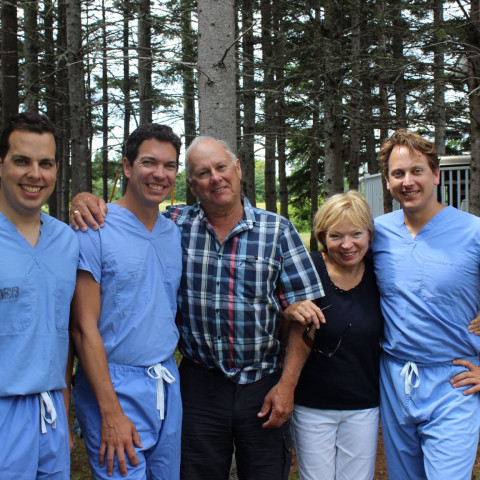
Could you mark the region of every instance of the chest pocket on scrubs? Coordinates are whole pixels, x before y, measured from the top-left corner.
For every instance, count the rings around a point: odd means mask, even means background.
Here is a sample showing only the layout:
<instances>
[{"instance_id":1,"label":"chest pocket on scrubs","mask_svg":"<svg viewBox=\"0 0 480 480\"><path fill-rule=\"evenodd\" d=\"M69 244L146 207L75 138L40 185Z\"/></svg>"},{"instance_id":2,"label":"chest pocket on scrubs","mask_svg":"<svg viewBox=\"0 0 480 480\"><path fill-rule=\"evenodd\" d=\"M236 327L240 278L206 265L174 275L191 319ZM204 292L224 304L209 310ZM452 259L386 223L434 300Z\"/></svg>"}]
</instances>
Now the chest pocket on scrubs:
<instances>
[{"instance_id":1,"label":"chest pocket on scrubs","mask_svg":"<svg viewBox=\"0 0 480 480\"><path fill-rule=\"evenodd\" d=\"M279 261L253 256L238 256L234 265L235 273L234 291L237 296L256 301L262 300L265 301L266 296L272 296L277 284L281 269L281 265Z\"/></svg>"},{"instance_id":2,"label":"chest pocket on scrubs","mask_svg":"<svg viewBox=\"0 0 480 480\"><path fill-rule=\"evenodd\" d=\"M150 298L150 292L144 290L146 272L145 263L145 258L130 258L124 259L116 259L114 268L115 274L114 280L115 282L115 300L118 308L123 315L129 311L139 303L143 304L148 302Z\"/></svg>"},{"instance_id":3,"label":"chest pocket on scrubs","mask_svg":"<svg viewBox=\"0 0 480 480\"><path fill-rule=\"evenodd\" d=\"M75 287L75 279L67 278L57 278L56 282L55 299L55 318L56 326L58 330L68 331L69 321L70 305Z\"/></svg>"},{"instance_id":4,"label":"chest pocket on scrubs","mask_svg":"<svg viewBox=\"0 0 480 480\"><path fill-rule=\"evenodd\" d=\"M377 285L382 296L396 296L399 291L397 280L399 277L399 271L398 260L387 254L381 254L375 257L375 272L377 281Z\"/></svg>"},{"instance_id":5,"label":"chest pocket on scrubs","mask_svg":"<svg viewBox=\"0 0 480 480\"><path fill-rule=\"evenodd\" d=\"M0 284L0 335L5 335L23 331L29 328L32 323L34 317L33 313L37 303L31 280L27 276L21 277L6 277L2 271L2 280Z\"/></svg>"},{"instance_id":6,"label":"chest pocket on scrubs","mask_svg":"<svg viewBox=\"0 0 480 480\"><path fill-rule=\"evenodd\" d=\"M469 275L468 266L457 263L441 258L424 258L422 265L422 272L421 293L424 301L437 304L454 305L458 303L458 299L461 294L462 285L464 285L464 277Z\"/></svg>"}]
</instances>

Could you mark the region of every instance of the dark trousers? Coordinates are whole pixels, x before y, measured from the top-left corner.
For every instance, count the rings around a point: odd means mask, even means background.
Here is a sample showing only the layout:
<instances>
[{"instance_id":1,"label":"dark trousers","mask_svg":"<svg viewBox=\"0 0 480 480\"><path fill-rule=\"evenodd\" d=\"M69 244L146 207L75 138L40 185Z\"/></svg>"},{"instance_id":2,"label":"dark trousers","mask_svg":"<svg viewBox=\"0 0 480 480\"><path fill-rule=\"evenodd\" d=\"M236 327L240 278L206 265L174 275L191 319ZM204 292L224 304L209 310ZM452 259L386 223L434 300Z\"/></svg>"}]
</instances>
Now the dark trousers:
<instances>
[{"instance_id":1,"label":"dark trousers","mask_svg":"<svg viewBox=\"0 0 480 480\"><path fill-rule=\"evenodd\" d=\"M276 429L266 429L261 426L266 420L257 417L266 395L281 377L279 371L253 383L240 385L226 379L220 370L203 368L184 358L180 366L181 389L183 406L181 480L228 480L234 447L235 451L238 476L240 480L288 480L291 461L291 439L289 431L290 421Z\"/></svg>"}]
</instances>

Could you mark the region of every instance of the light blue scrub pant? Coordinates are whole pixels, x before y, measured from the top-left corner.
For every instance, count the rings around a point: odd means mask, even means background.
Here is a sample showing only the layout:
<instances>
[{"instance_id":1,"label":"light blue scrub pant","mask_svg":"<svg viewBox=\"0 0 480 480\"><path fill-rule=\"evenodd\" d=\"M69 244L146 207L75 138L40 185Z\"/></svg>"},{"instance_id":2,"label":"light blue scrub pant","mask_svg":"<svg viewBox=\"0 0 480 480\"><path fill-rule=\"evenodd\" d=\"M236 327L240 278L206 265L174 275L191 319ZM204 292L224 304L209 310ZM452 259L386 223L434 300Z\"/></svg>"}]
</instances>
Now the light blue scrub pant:
<instances>
[{"instance_id":1,"label":"light blue scrub pant","mask_svg":"<svg viewBox=\"0 0 480 480\"><path fill-rule=\"evenodd\" d=\"M38 394L20 396L0 397L0 480L38 480L42 479L57 480L70 480L70 458L68 428L63 396L61 390L43 393L43 398Z\"/></svg>"},{"instance_id":2,"label":"light blue scrub pant","mask_svg":"<svg viewBox=\"0 0 480 480\"><path fill-rule=\"evenodd\" d=\"M155 380L163 375L160 369L114 365L109 365L111 379L124 413L135 426L140 437L142 448L135 448L139 464L135 468L131 465L126 454L127 466L127 478L133 480L178 480L180 469L182 408L179 383L179 375L175 359L172 357L161 365L171 374L164 375L163 380ZM73 390L73 398L77 416L83 435L92 472L93 479L123 479L115 458L113 476L107 476L106 458L103 468L99 463L100 430L101 418L97 401L82 371L77 371L75 378L75 386ZM161 409L163 407L164 420L161 419ZM173 379L174 383L167 383Z\"/></svg>"},{"instance_id":3,"label":"light blue scrub pant","mask_svg":"<svg viewBox=\"0 0 480 480\"><path fill-rule=\"evenodd\" d=\"M467 387L454 389L449 382L451 378L465 370L464 366L453 366L450 362L426 365L400 360L383 353L381 359L380 392L380 404L382 425L389 480L470 480L473 466L477 452L480 422L480 394L475 394L464 396L463 392ZM465 358L478 366L478 357Z\"/></svg>"}]
</instances>

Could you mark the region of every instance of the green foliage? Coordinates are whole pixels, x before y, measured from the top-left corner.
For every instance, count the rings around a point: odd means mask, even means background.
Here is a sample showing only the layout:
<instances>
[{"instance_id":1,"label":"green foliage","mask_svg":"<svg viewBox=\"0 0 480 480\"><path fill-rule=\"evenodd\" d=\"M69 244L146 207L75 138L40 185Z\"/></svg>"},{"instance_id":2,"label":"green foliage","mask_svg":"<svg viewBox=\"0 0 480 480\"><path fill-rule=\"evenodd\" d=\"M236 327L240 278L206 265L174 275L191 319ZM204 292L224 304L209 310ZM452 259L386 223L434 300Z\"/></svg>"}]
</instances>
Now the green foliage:
<instances>
[{"instance_id":1,"label":"green foliage","mask_svg":"<svg viewBox=\"0 0 480 480\"><path fill-rule=\"evenodd\" d=\"M120 173L117 182L114 195L112 201L116 201L121 198L122 194L121 182L123 174L122 158L119 154L117 161L108 161L108 192L109 198L114 187L117 173ZM102 174L103 170L102 159L102 153L100 149L96 154L92 163L92 193L100 197L103 197L103 183ZM109 201L107 197L106 201Z\"/></svg>"},{"instance_id":2,"label":"green foliage","mask_svg":"<svg viewBox=\"0 0 480 480\"><path fill-rule=\"evenodd\" d=\"M290 206L289 213L289 218L299 232L309 232L310 230L311 207L311 203L309 199L301 205L297 206Z\"/></svg>"},{"instance_id":3,"label":"green foliage","mask_svg":"<svg viewBox=\"0 0 480 480\"><path fill-rule=\"evenodd\" d=\"M265 202L265 178L264 174L265 168L265 161L255 160L255 193L257 202Z\"/></svg>"},{"instance_id":4,"label":"green foliage","mask_svg":"<svg viewBox=\"0 0 480 480\"><path fill-rule=\"evenodd\" d=\"M177 176L175 184L174 199L174 204L182 204L186 203L186 192L187 188L186 181L186 175L184 170L179 172Z\"/></svg>"}]
</instances>

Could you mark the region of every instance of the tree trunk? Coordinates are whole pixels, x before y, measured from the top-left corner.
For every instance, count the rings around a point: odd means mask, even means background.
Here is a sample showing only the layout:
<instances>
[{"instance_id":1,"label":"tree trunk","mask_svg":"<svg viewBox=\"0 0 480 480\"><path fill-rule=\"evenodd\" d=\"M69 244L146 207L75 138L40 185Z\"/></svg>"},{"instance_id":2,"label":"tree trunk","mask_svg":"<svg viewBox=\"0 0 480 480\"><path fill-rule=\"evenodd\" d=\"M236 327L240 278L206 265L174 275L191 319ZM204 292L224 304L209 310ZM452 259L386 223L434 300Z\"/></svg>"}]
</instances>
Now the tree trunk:
<instances>
[{"instance_id":1,"label":"tree trunk","mask_svg":"<svg viewBox=\"0 0 480 480\"><path fill-rule=\"evenodd\" d=\"M11 116L17 114L19 105L19 98L18 93L19 89L18 66L17 16L17 0L2 0L1 9L1 43L2 49L1 62L2 84L2 124L5 124L6 120Z\"/></svg>"},{"instance_id":2,"label":"tree trunk","mask_svg":"<svg viewBox=\"0 0 480 480\"><path fill-rule=\"evenodd\" d=\"M341 48L340 41L342 34L342 21L343 15L339 5L333 0L326 2L324 27L325 35L324 39L325 83L324 91L325 97L323 108L324 112L324 133L325 155L325 196L329 197L334 194L344 191L343 170L343 138L342 115L342 87L343 77L341 67Z\"/></svg>"},{"instance_id":3,"label":"tree trunk","mask_svg":"<svg viewBox=\"0 0 480 480\"><path fill-rule=\"evenodd\" d=\"M395 128L407 128L407 110L406 93L404 69L405 68L404 49L404 37L406 26L402 15L403 13L402 5L404 0L395 0L390 7L393 11L393 24L392 51L395 64L394 71L394 80L393 85L395 96L396 105Z\"/></svg>"},{"instance_id":4,"label":"tree trunk","mask_svg":"<svg viewBox=\"0 0 480 480\"><path fill-rule=\"evenodd\" d=\"M58 9L58 24L57 47L58 69L56 77L56 117L57 143L57 155L60 160L59 168L57 174L57 198L58 218L65 222L69 223L69 199L71 175L71 170L69 161L70 157L70 131L69 90L68 64L66 59L68 50L67 43L67 29L66 0L59 0Z\"/></svg>"},{"instance_id":5,"label":"tree trunk","mask_svg":"<svg viewBox=\"0 0 480 480\"><path fill-rule=\"evenodd\" d=\"M153 101L152 80L152 60L151 41L150 0L139 0L138 3L139 16L138 21L138 74L140 109L140 125L152 122Z\"/></svg>"},{"instance_id":6,"label":"tree trunk","mask_svg":"<svg viewBox=\"0 0 480 480\"><path fill-rule=\"evenodd\" d=\"M353 0L352 5L352 37L351 42L352 56L352 74L353 86L351 94L350 109L350 142L349 163L348 176L349 188L358 190L359 186L359 173L360 161L361 139L361 89L357 87L360 83L361 67L360 63L361 43L360 14L362 6L360 0Z\"/></svg>"},{"instance_id":7,"label":"tree trunk","mask_svg":"<svg viewBox=\"0 0 480 480\"><path fill-rule=\"evenodd\" d=\"M106 203L108 200L108 137L109 133L108 110L109 101L108 94L108 72L107 49L106 13L105 10L105 0L102 0L102 50L103 54L102 63L102 141L102 169L103 191L103 198Z\"/></svg>"},{"instance_id":8,"label":"tree trunk","mask_svg":"<svg viewBox=\"0 0 480 480\"><path fill-rule=\"evenodd\" d=\"M254 17L254 0L241 0L242 24L242 40L243 56L242 75L243 119L243 130L241 154L242 167L243 179L242 177L243 191L254 207L256 204L255 177L255 105L256 97L255 93L254 66L254 52L255 40L253 27Z\"/></svg>"},{"instance_id":9,"label":"tree trunk","mask_svg":"<svg viewBox=\"0 0 480 480\"><path fill-rule=\"evenodd\" d=\"M319 193L319 163L320 151L319 140L321 137L320 110L318 103L313 109L312 128L312 139L313 143L311 151L310 164L310 184L311 200L310 223L310 251L313 252L318 250L318 243L313 230L313 219L319 207L318 203Z\"/></svg>"},{"instance_id":10,"label":"tree trunk","mask_svg":"<svg viewBox=\"0 0 480 480\"><path fill-rule=\"evenodd\" d=\"M443 26L443 6L444 0L434 0L434 91L434 102L433 106L435 127L435 144L438 155L445 155L446 149L446 115L445 94L446 86L445 71L444 50L443 39L439 33Z\"/></svg>"},{"instance_id":11,"label":"tree trunk","mask_svg":"<svg viewBox=\"0 0 480 480\"><path fill-rule=\"evenodd\" d=\"M283 16L286 8L285 2L278 0L273 2L273 10L274 32L277 32L273 37L273 49L277 54L274 68L276 83L277 113L277 131L276 135L277 143L278 171L279 194L280 204L280 214L286 218L289 218L288 207L288 191L286 169L286 123L285 100L285 63L286 59L285 52L286 48L285 35L285 24L283 20Z\"/></svg>"},{"instance_id":12,"label":"tree trunk","mask_svg":"<svg viewBox=\"0 0 480 480\"><path fill-rule=\"evenodd\" d=\"M25 97L24 102L26 110L37 112L39 103L39 75L38 54L39 46L38 23L38 6L36 1L24 1L24 18L25 40L24 44L25 58L24 74L25 84Z\"/></svg>"},{"instance_id":13,"label":"tree trunk","mask_svg":"<svg viewBox=\"0 0 480 480\"><path fill-rule=\"evenodd\" d=\"M386 45L385 20L385 0L377 0L377 13L379 34L378 35L378 69L379 73L378 82L378 87L380 94L380 113L379 118L380 126L380 140L381 144L388 136L389 114L386 73L387 68L386 63L387 56ZM384 213L392 212L392 197L386 186L385 178L382 178Z\"/></svg>"},{"instance_id":14,"label":"tree trunk","mask_svg":"<svg viewBox=\"0 0 480 480\"><path fill-rule=\"evenodd\" d=\"M272 27L272 11L271 0L262 0L261 5L262 31L262 53L263 65L264 113L264 131L265 141L264 145L265 155L265 195L266 209L273 212L277 212L275 155L276 155L275 147L276 141L275 131L276 127L275 122L275 88L273 58Z\"/></svg>"},{"instance_id":15,"label":"tree trunk","mask_svg":"<svg viewBox=\"0 0 480 480\"><path fill-rule=\"evenodd\" d=\"M235 148L237 131L236 127L235 54L234 48L235 18L235 11L234 0L198 0L198 77L199 99L199 126L201 135L209 135L227 142L231 147Z\"/></svg>"},{"instance_id":16,"label":"tree trunk","mask_svg":"<svg viewBox=\"0 0 480 480\"><path fill-rule=\"evenodd\" d=\"M466 26L468 43L467 47L468 69L468 81L467 79L470 116L471 153L470 174L469 211L475 215L480 216L480 59L478 55L480 48L480 12L478 0L471 0L470 5L470 20Z\"/></svg>"},{"instance_id":17,"label":"tree trunk","mask_svg":"<svg viewBox=\"0 0 480 480\"><path fill-rule=\"evenodd\" d=\"M88 166L89 162L88 149L88 134L86 122L85 95L84 66L82 53L81 6L80 0L67 0L66 4L67 8L67 23L68 67L70 111L71 139L72 174L72 197L79 193L88 190L89 186L88 177Z\"/></svg>"},{"instance_id":18,"label":"tree trunk","mask_svg":"<svg viewBox=\"0 0 480 480\"><path fill-rule=\"evenodd\" d=\"M42 68L44 74L45 94L44 98L47 115L58 130L56 110L56 101L59 101L56 97L56 88L55 86L56 72L54 45L55 45L53 34L53 7L52 0L44 0L43 4L45 8L41 11L41 15L44 26L44 44L45 48L44 57ZM57 181L54 191L48 200L49 210L49 214L54 217L59 218L57 192L59 190L61 182L61 169L57 173ZM59 161L59 169L62 167L65 160L60 154L59 139L57 134L57 158Z\"/></svg>"},{"instance_id":19,"label":"tree trunk","mask_svg":"<svg viewBox=\"0 0 480 480\"><path fill-rule=\"evenodd\" d=\"M122 149L121 153L123 158L124 152L124 147L129 136L130 132L130 124L132 112L131 92L130 69L130 55L129 34L131 11L132 8L130 0L123 0L121 7L123 11L123 30L122 43L123 65L123 74L122 85L124 109L124 121ZM122 195L126 194L127 179L123 174L122 177ZM122 166L119 170L123 173Z\"/></svg>"},{"instance_id":20,"label":"tree trunk","mask_svg":"<svg viewBox=\"0 0 480 480\"><path fill-rule=\"evenodd\" d=\"M192 0L181 0L181 24L182 46L182 56L183 100L184 125L185 133L185 148L187 148L195 137L196 133L195 102L195 84L194 65L195 45L191 22L191 12L193 8L193 4ZM186 203L190 205L194 204L196 200L187 183L186 194Z\"/></svg>"}]
</instances>

